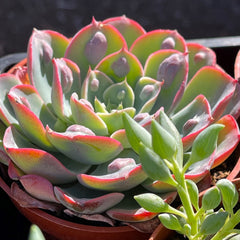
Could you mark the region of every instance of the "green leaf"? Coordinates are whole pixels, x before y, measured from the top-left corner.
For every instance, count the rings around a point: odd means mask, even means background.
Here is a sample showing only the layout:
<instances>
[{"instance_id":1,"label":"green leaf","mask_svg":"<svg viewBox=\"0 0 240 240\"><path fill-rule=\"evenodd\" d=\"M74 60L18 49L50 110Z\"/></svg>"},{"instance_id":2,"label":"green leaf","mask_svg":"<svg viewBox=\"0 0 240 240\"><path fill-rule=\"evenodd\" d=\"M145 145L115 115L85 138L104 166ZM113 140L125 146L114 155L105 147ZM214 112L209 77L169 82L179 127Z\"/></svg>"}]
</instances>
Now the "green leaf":
<instances>
[{"instance_id":1,"label":"green leaf","mask_svg":"<svg viewBox=\"0 0 240 240\"><path fill-rule=\"evenodd\" d=\"M28 239L29 240L45 240L45 238L41 230L37 225L33 224L34 225L31 225L29 234Z\"/></svg>"},{"instance_id":2,"label":"green leaf","mask_svg":"<svg viewBox=\"0 0 240 240\"><path fill-rule=\"evenodd\" d=\"M189 165L202 160L205 159L211 155L216 148L217 146L217 141L220 130L224 128L224 125L220 124L213 124L202 131L196 138L193 143L192 150L192 152L188 163L187 164Z\"/></svg>"},{"instance_id":3,"label":"green leaf","mask_svg":"<svg viewBox=\"0 0 240 240\"><path fill-rule=\"evenodd\" d=\"M198 198L199 193L197 185L191 180L187 179L186 182L188 190L188 191L190 198L192 204L197 211L199 208L199 196Z\"/></svg>"},{"instance_id":4,"label":"green leaf","mask_svg":"<svg viewBox=\"0 0 240 240\"><path fill-rule=\"evenodd\" d=\"M140 142L149 147L151 147L151 142L152 142L151 138L151 134L143 127L130 117L128 114L124 113L123 116L123 121L126 132L126 133L128 140L135 152L139 153L139 148Z\"/></svg>"},{"instance_id":5,"label":"green leaf","mask_svg":"<svg viewBox=\"0 0 240 240\"><path fill-rule=\"evenodd\" d=\"M174 161L174 159L173 158L177 150L177 144L175 138L159 124L154 120L152 120L151 128L152 134L152 145L153 149L162 159L166 159L170 161Z\"/></svg>"},{"instance_id":6,"label":"green leaf","mask_svg":"<svg viewBox=\"0 0 240 240\"><path fill-rule=\"evenodd\" d=\"M203 194L202 203L202 207L204 210L208 210L215 209L221 202L221 197L220 192L218 188L215 187L213 188L208 189L204 195Z\"/></svg>"},{"instance_id":7,"label":"green leaf","mask_svg":"<svg viewBox=\"0 0 240 240\"><path fill-rule=\"evenodd\" d=\"M217 187L220 191L222 196L222 200L225 210L229 212L232 212L233 209L237 203L239 198L238 192L235 186L232 182L227 179L220 179L216 184Z\"/></svg>"},{"instance_id":8,"label":"green leaf","mask_svg":"<svg viewBox=\"0 0 240 240\"><path fill-rule=\"evenodd\" d=\"M163 110L162 108L159 112L159 116L156 119L160 124L169 134L175 138L177 147L176 146L177 151L176 156L176 161L178 162L179 166L182 166L183 158L183 150L182 139L177 129L174 124L171 120L166 114Z\"/></svg>"},{"instance_id":9,"label":"green leaf","mask_svg":"<svg viewBox=\"0 0 240 240\"><path fill-rule=\"evenodd\" d=\"M166 228L177 231L181 231L182 229L182 227L178 219L175 215L166 213L162 214L161 215L160 213L159 218L161 222Z\"/></svg>"},{"instance_id":10,"label":"green leaf","mask_svg":"<svg viewBox=\"0 0 240 240\"><path fill-rule=\"evenodd\" d=\"M228 213L226 212L218 212L207 216L204 220L201 226L200 231L203 235L209 235L217 233L223 226L228 216Z\"/></svg>"},{"instance_id":11,"label":"green leaf","mask_svg":"<svg viewBox=\"0 0 240 240\"><path fill-rule=\"evenodd\" d=\"M154 151L140 143L139 150L140 161L142 164L144 170L149 176L151 178L154 180L159 180L174 186L178 185L172 177L172 175L169 169L163 159L160 158Z\"/></svg>"},{"instance_id":12,"label":"green leaf","mask_svg":"<svg viewBox=\"0 0 240 240\"><path fill-rule=\"evenodd\" d=\"M163 199L155 194L151 193L146 193L142 194L134 196L134 199L145 209L151 212L155 212L157 213L164 212L168 210L169 206Z\"/></svg>"}]
</instances>

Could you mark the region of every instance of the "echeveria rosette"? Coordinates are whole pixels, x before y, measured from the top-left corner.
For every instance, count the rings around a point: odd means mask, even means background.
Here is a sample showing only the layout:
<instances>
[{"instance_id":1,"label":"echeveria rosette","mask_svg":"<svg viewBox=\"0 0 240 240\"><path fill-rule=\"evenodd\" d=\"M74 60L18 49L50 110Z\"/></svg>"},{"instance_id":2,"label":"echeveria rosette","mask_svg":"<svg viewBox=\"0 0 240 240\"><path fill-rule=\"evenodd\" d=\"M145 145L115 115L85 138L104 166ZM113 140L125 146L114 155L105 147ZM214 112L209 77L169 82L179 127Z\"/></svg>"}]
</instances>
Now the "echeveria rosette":
<instances>
[{"instance_id":1,"label":"echeveria rosette","mask_svg":"<svg viewBox=\"0 0 240 240\"><path fill-rule=\"evenodd\" d=\"M67 208L67 212L76 215L99 219L99 214L103 214L100 218L106 222L105 214L114 219L129 222L145 221L154 218L156 214L144 210L134 201L133 196L149 190L157 192L170 204L176 196L174 189L158 181L153 182L145 172L139 160L139 140L149 147L151 147L151 121L163 122L162 110L169 115L179 134L170 131L170 135L174 135L181 150L177 154L187 157L195 138L207 127L213 123L218 122L226 126L219 134L218 150L201 164L193 165L186 174L186 178L192 179L197 182L204 177L211 167L218 165L228 157L239 142L239 131L235 119L229 113L238 118L240 108L235 104L239 98L239 84L216 65L216 56L212 50L195 43L186 43L184 39L177 31L167 30L156 30L147 32L135 21L124 16L111 18L98 23L94 18L92 23L81 29L71 40L54 31L34 29L28 44L27 65L17 71L16 75L5 73L0 76L0 113L2 134L1 151L1 161L8 166L9 176L15 180L19 180L28 194L42 201L60 204ZM134 144L129 142L124 128L125 114L139 123ZM19 75L28 77L27 81Z\"/></svg>"}]
</instances>

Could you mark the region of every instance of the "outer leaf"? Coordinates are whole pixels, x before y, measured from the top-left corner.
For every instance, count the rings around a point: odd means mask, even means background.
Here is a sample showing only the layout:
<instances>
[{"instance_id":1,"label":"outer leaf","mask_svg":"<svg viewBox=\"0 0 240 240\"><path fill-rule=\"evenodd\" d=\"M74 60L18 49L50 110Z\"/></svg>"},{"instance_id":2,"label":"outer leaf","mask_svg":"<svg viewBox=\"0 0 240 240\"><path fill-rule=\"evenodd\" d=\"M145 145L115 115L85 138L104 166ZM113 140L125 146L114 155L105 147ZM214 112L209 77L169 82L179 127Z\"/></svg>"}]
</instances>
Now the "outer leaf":
<instances>
[{"instance_id":1,"label":"outer leaf","mask_svg":"<svg viewBox=\"0 0 240 240\"><path fill-rule=\"evenodd\" d=\"M129 164L121 166L119 169L111 173L109 173L105 175L93 175L94 173L90 174L92 175L82 174L78 175L78 179L84 186L100 190L113 191L125 191L134 187L135 187L144 181L147 177L146 173L142 169L141 165L136 165L135 163L133 164ZM120 163L126 159L124 159L119 158L114 160L114 162L118 161L119 162L120 160Z\"/></svg>"},{"instance_id":2,"label":"outer leaf","mask_svg":"<svg viewBox=\"0 0 240 240\"><path fill-rule=\"evenodd\" d=\"M55 186L54 191L58 200L66 207L76 212L78 212L84 214L90 214L101 213L112 207L120 202L124 197L125 196L121 193L116 193L118 192L106 194L106 192L101 192L96 190L94 191L90 189L86 188L79 184L75 184L70 187L56 187Z\"/></svg>"},{"instance_id":3,"label":"outer leaf","mask_svg":"<svg viewBox=\"0 0 240 240\"><path fill-rule=\"evenodd\" d=\"M218 68L214 67L207 66L200 69L194 76L187 86L183 96L177 110L181 109L193 100L197 95L203 94L208 100L212 110L212 115L214 119L218 119L221 116L230 100L235 90L236 85L236 81L224 72Z\"/></svg>"},{"instance_id":4,"label":"outer leaf","mask_svg":"<svg viewBox=\"0 0 240 240\"><path fill-rule=\"evenodd\" d=\"M231 154L237 146L240 140L240 136L239 129L238 125L235 119L230 115L225 115L216 123L221 124L225 125L224 126L224 127L219 133L217 145L217 149L215 159L212 168L216 167L217 166L226 160Z\"/></svg>"},{"instance_id":5,"label":"outer leaf","mask_svg":"<svg viewBox=\"0 0 240 240\"><path fill-rule=\"evenodd\" d=\"M139 78L143 76L143 69L141 64L135 55L130 52L124 48L123 48L119 51L114 53L107 56L97 65L95 69L96 69L103 72L108 76L115 82L120 82L124 80L126 77L128 84L132 87L134 87L139 79Z\"/></svg>"},{"instance_id":6,"label":"outer leaf","mask_svg":"<svg viewBox=\"0 0 240 240\"><path fill-rule=\"evenodd\" d=\"M42 232L41 231L41 230L37 225L33 224L32 226L31 224L30 231L29 235L28 240L45 240L45 238Z\"/></svg>"},{"instance_id":7,"label":"outer leaf","mask_svg":"<svg viewBox=\"0 0 240 240\"><path fill-rule=\"evenodd\" d=\"M71 115L70 98L74 91L75 92L80 95L80 71L77 65L71 61L67 59L53 59L53 75L52 92L51 96L52 102L52 106L57 116L65 121L68 121L72 114Z\"/></svg>"},{"instance_id":8,"label":"outer leaf","mask_svg":"<svg viewBox=\"0 0 240 240\"><path fill-rule=\"evenodd\" d=\"M130 49L131 52L139 59L143 66L145 65L145 62L150 54L157 51L161 49L174 49L178 50L182 52L186 52L187 49L186 44L183 38L177 31L167 30L155 30L147 33L139 37L132 45Z\"/></svg>"},{"instance_id":9,"label":"outer leaf","mask_svg":"<svg viewBox=\"0 0 240 240\"><path fill-rule=\"evenodd\" d=\"M39 93L42 98L46 104L51 103L51 88L52 84L53 74L52 61L51 63L52 58L62 58L69 42L67 38L57 32L46 30L41 31L34 29L28 44L28 54L27 59L28 73L31 83L35 86Z\"/></svg>"},{"instance_id":10,"label":"outer leaf","mask_svg":"<svg viewBox=\"0 0 240 240\"><path fill-rule=\"evenodd\" d=\"M98 164L106 162L115 157L122 151L122 147L120 143L116 140L109 137L96 136L93 134L89 135L88 133L84 134L76 128L74 129L71 127L66 130L66 131L61 133L54 131L47 127L47 136L50 142L61 152L67 156L79 162L86 164Z\"/></svg>"},{"instance_id":11,"label":"outer leaf","mask_svg":"<svg viewBox=\"0 0 240 240\"><path fill-rule=\"evenodd\" d=\"M176 106L180 100L183 94L185 87L187 79L188 69L188 63L185 54L175 50L159 50L150 55L147 60L144 69L144 75L158 80L159 81L163 82L161 90L154 107L153 106L152 113L159 109L159 106L163 106L166 112L171 112Z\"/></svg>"},{"instance_id":12,"label":"outer leaf","mask_svg":"<svg viewBox=\"0 0 240 240\"><path fill-rule=\"evenodd\" d=\"M124 47L128 47L123 37L116 28L108 24L104 24L101 22L97 22L93 17L92 23L89 25L83 28L74 36L69 45L65 54L65 57L75 62L79 67L81 71L81 79L85 79L87 73L89 68L89 66L93 69L101 59L110 54L119 50Z\"/></svg>"},{"instance_id":13,"label":"outer leaf","mask_svg":"<svg viewBox=\"0 0 240 240\"><path fill-rule=\"evenodd\" d=\"M129 48L136 39L140 36L146 33L146 32L142 27L140 24L133 20L128 18L124 15L122 16L109 18L103 21L103 24L109 24L113 26L118 29L125 39Z\"/></svg>"},{"instance_id":14,"label":"outer leaf","mask_svg":"<svg viewBox=\"0 0 240 240\"><path fill-rule=\"evenodd\" d=\"M189 65L188 80L190 80L195 74L199 69L205 66L216 66L216 56L215 52L211 49L199 44L195 43L187 43L188 52L189 60Z\"/></svg>"},{"instance_id":15,"label":"outer leaf","mask_svg":"<svg viewBox=\"0 0 240 240\"><path fill-rule=\"evenodd\" d=\"M58 201L55 196L52 183L50 182L46 179L40 176L36 175L25 175L20 178L20 181L26 191L32 196L40 200L53 202L57 202L58 204Z\"/></svg>"},{"instance_id":16,"label":"outer leaf","mask_svg":"<svg viewBox=\"0 0 240 240\"><path fill-rule=\"evenodd\" d=\"M76 178L75 170L77 172L83 169L85 170L89 168L65 157L61 159L62 163L55 157L51 154L42 150L36 149L36 147L29 142L11 125L6 131L3 141L4 146L5 150L15 164L23 171L28 174L32 174L39 175L43 177L56 184L60 184L74 181ZM68 170L64 165L69 166ZM71 166L68 165L71 160Z\"/></svg>"},{"instance_id":17,"label":"outer leaf","mask_svg":"<svg viewBox=\"0 0 240 240\"><path fill-rule=\"evenodd\" d=\"M7 96L11 88L14 86L21 84L20 80L14 76L15 75L5 73L0 75L0 93L1 91L0 98L0 118L5 125L8 126L13 123L16 124L17 122L14 112L10 104Z\"/></svg>"},{"instance_id":18,"label":"outer leaf","mask_svg":"<svg viewBox=\"0 0 240 240\"><path fill-rule=\"evenodd\" d=\"M190 103L185 107L171 117L172 120L182 137L183 146L185 151L192 145L192 143L198 134L204 129L211 123L213 119L212 119L210 106L207 100L203 95L199 95Z\"/></svg>"},{"instance_id":19,"label":"outer leaf","mask_svg":"<svg viewBox=\"0 0 240 240\"><path fill-rule=\"evenodd\" d=\"M54 150L54 148L47 138L46 136L46 132L45 128L46 124L50 124L53 128L57 120L53 114L49 110L46 106L38 93L34 87L30 85L18 85L11 89L8 95L9 100L14 110L17 119L22 129L26 135L31 141L45 149Z\"/></svg>"},{"instance_id":20,"label":"outer leaf","mask_svg":"<svg viewBox=\"0 0 240 240\"><path fill-rule=\"evenodd\" d=\"M198 188L196 184L197 183L195 183L191 180L187 179L186 182L188 190L188 191L190 198L192 204L197 211L199 208L199 196L198 198L199 194Z\"/></svg>"}]
</instances>

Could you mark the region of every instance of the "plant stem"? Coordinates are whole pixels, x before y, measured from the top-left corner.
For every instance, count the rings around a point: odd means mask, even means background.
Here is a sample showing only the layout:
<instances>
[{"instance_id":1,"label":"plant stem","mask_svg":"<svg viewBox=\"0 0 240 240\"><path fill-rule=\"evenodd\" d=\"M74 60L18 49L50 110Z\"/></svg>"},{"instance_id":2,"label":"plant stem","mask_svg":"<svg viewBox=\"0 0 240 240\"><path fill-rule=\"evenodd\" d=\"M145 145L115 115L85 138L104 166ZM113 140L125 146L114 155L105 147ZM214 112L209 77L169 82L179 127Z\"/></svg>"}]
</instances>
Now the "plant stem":
<instances>
[{"instance_id":1,"label":"plant stem","mask_svg":"<svg viewBox=\"0 0 240 240\"><path fill-rule=\"evenodd\" d=\"M197 219L195 216L195 215L188 191L187 184L186 186L186 181L184 177L183 169L175 165L174 172L175 178L178 183L177 190L183 206L186 212L186 214L188 218L188 224L190 224L191 228L191 235L196 235L198 230Z\"/></svg>"}]
</instances>

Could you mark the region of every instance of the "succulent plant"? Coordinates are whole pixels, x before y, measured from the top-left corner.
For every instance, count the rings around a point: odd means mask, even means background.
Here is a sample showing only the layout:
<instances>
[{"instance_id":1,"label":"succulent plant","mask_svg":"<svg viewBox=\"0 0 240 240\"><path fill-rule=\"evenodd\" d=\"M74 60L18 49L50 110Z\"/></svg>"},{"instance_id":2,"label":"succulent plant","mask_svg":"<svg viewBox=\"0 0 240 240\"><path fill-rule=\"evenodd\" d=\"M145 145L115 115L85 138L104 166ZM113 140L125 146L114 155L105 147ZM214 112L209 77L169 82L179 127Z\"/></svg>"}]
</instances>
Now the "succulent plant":
<instances>
[{"instance_id":1,"label":"succulent plant","mask_svg":"<svg viewBox=\"0 0 240 240\"><path fill-rule=\"evenodd\" d=\"M133 196L150 190L155 192L170 204L176 196L176 190L167 184L150 179L140 164L137 147L129 143L124 127L123 119L126 114L138 122L143 128L137 134L143 136L147 145L151 143L149 132L152 119L159 121L159 114L163 109L171 119L180 133L183 147L180 154L190 152L193 141L202 130L216 122L226 126L220 132L218 146L214 156L206 159L201 165L195 163L186 173L186 178L199 182L211 169L227 159L239 142L239 130L235 118L239 117L239 83L217 65L215 53L206 47L193 43L187 43L177 31L161 29L147 32L135 21L124 16L111 18L98 22L93 18L92 23L82 29L70 39L56 32L48 30L34 30L29 40L26 65L16 69L14 74L6 73L0 75L0 84L1 154L1 162L7 165L10 178L21 183L21 188L13 181L12 191L16 199L22 205L55 210L64 205L65 213L93 220L99 220L114 225L115 220L122 222L142 222L153 218L158 214L146 211L134 201ZM158 150L169 154L161 145Z\"/></svg>"}]
</instances>

